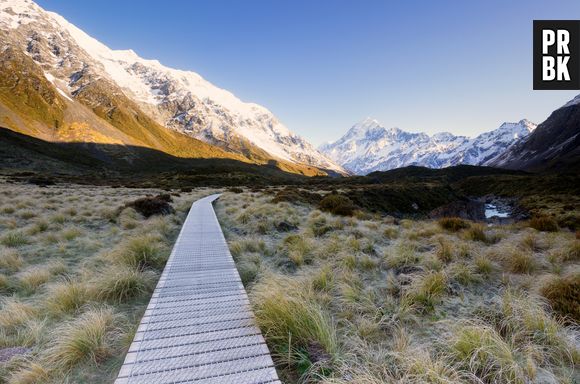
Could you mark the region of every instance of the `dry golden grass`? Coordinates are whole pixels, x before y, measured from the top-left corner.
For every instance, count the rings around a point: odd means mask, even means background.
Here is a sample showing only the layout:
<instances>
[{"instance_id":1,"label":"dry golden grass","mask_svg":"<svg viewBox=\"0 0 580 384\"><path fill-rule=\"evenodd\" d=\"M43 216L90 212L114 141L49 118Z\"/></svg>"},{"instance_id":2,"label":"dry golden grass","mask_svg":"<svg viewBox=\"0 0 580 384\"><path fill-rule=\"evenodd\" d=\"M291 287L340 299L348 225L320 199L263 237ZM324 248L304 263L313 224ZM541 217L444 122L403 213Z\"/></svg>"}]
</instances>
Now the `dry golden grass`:
<instances>
[{"instance_id":1,"label":"dry golden grass","mask_svg":"<svg viewBox=\"0 0 580 384\"><path fill-rule=\"evenodd\" d=\"M30 185L0 183L0 295L0 347L28 347L32 349L26 357L16 356L6 363L0 363L0 383L109 383L113 381L147 302L191 202L215 191L200 189L173 197L176 214L145 219L131 209L119 210L128 201L161 191L136 189L61 185L41 188Z\"/></svg>"},{"instance_id":2,"label":"dry golden grass","mask_svg":"<svg viewBox=\"0 0 580 384\"><path fill-rule=\"evenodd\" d=\"M399 220L358 212L347 218L319 211L305 203L272 203L271 195L244 192L235 194L225 193L216 204L216 210L239 269L244 278L259 324L272 352L282 380L286 383L518 383L553 382L572 383L580 380L577 368L580 355L577 342L580 338L576 320L571 321L571 312L577 309L578 242L574 233L564 230L547 233L531 230L525 223L511 226L487 226L458 219L430 220ZM293 222L296 229L277 231L276 222ZM267 217L267 230L259 230L253 221ZM537 281L542 284L539 291L546 299L536 294Z\"/></svg>"}]
</instances>

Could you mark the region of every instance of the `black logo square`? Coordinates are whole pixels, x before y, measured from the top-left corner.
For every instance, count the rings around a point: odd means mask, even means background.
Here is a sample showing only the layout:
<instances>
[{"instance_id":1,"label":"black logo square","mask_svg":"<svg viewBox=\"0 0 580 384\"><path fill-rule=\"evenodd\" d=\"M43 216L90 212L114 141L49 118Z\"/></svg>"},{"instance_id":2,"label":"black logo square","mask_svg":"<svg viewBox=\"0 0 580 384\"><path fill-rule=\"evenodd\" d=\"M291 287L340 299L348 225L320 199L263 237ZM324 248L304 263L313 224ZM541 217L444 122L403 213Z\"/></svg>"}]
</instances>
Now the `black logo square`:
<instances>
[{"instance_id":1,"label":"black logo square","mask_svg":"<svg viewBox=\"0 0 580 384\"><path fill-rule=\"evenodd\" d=\"M580 20L533 20L533 90L580 90Z\"/></svg>"}]
</instances>

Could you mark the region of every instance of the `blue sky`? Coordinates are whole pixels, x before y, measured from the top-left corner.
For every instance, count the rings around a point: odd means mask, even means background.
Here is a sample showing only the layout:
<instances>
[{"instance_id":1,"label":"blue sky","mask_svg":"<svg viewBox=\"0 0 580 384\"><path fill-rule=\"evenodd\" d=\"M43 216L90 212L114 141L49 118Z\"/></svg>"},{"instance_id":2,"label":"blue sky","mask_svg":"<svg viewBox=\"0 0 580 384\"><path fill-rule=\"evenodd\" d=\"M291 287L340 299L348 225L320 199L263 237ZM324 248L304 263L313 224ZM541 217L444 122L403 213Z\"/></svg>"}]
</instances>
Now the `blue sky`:
<instances>
[{"instance_id":1,"label":"blue sky","mask_svg":"<svg viewBox=\"0 0 580 384\"><path fill-rule=\"evenodd\" d=\"M532 19L576 19L580 17L580 0L549 1L541 0L432 1L310 0L194 0L134 1L110 0L89 1L37 0L42 7L60 14L92 36L115 49L134 49L141 57L157 59L168 66L195 71L216 85L231 91L243 100L262 104L273 112L292 130L317 144L338 138L354 123L368 116L376 118L388 127L395 126L411 131L435 132L448 131L457 134L472 135L495 128L505 121L517 121L525 117L539 124L555 109L578 94L572 91L532 91Z\"/></svg>"}]
</instances>

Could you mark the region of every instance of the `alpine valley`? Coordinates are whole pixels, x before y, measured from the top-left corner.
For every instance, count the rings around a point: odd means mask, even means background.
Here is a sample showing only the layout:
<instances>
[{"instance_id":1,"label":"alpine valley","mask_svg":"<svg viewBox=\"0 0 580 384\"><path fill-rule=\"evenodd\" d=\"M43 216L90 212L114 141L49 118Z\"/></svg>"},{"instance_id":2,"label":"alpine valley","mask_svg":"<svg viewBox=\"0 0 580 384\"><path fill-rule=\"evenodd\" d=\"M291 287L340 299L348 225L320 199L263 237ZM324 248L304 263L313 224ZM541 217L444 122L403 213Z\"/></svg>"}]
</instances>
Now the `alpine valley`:
<instances>
[{"instance_id":1,"label":"alpine valley","mask_svg":"<svg viewBox=\"0 0 580 384\"><path fill-rule=\"evenodd\" d=\"M319 152L304 139L288 130L270 111L260 105L243 102L231 93L215 86L196 73L168 68L156 61L143 59L131 50L113 50L91 37L56 13L46 11L30 0L0 0L0 126L9 130L3 137L18 134L20 139L30 137L49 143L81 143L90 149L81 154L109 167L123 162L134 167L154 152L180 159L229 159L244 163L264 165L293 173L310 175L345 174L344 170Z\"/></svg>"}]
</instances>

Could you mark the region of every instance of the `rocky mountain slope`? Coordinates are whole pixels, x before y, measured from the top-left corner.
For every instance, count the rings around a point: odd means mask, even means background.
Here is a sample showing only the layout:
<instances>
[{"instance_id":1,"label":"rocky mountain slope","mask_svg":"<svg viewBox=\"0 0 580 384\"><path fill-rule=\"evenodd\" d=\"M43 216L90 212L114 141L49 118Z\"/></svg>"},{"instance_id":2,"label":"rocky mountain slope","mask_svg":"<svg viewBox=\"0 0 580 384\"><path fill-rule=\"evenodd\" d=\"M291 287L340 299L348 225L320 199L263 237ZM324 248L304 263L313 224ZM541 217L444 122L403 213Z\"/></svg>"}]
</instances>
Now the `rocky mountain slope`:
<instances>
[{"instance_id":1,"label":"rocky mountain slope","mask_svg":"<svg viewBox=\"0 0 580 384\"><path fill-rule=\"evenodd\" d=\"M0 124L12 130L45 140L76 142L86 141L99 143L143 146L181 157L228 158L260 164L275 164L284 170L312 175L344 171L310 145L307 141L291 132L267 109L256 104L242 102L231 93L213 85L194 72L182 71L163 66L158 61L143 59L131 50L119 51L112 50L86 34L57 14L45 11L30 0L0 0Z\"/></svg>"},{"instance_id":2,"label":"rocky mountain slope","mask_svg":"<svg viewBox=\"0 0 580 384\"><path fill-rule=\"evenodd\" d=\"M323 145L319 149L329 157L350 171L357 174L365 174L375 171L383 171L413 165L435 168L447 167L459 164L480 165L486 165L493 161L522 137L527 137L536 125L526 120L515 123L505 123L495 130L481 134L473 139L465 136L456 136L450 133L438 133L431 136L424 133L410 133L397 128L385 128L376 120L368 118L353 126L345 135L335 142Z\"/></svg>"},{"instance_id":3,"label":"rocky mountain slope","mask_svg":"<svg viewBox=\"0 0 580 384\"><path fill-rule=\"evenodd\" d=\"M520 141L496 158L489 162L490 165L511 169L522 169L531 171L562 170L580 172L580 94L572 100L556 110L527 137Z\"/></svg>"}]
</instances>

